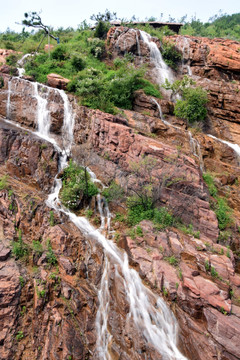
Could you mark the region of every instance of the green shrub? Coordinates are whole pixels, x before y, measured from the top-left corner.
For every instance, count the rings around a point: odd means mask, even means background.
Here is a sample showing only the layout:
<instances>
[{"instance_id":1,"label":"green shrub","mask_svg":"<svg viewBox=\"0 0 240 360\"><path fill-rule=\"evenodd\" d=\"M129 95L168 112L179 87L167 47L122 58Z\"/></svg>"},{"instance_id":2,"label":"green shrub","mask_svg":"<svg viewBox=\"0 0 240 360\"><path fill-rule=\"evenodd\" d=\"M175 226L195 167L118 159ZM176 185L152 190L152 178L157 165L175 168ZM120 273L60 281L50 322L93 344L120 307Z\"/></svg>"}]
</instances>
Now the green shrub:
<instances>
[{"instance_id":1,"label":"green shrub","mask_svg":"<svg viewBox=\"0 0 240 360\"><path fill-rule=\"evenodd\" d=\"M16 67L18 59L18 56L14 54L10 54L6 59L6 63L10 66L12 66Z\"/></svg>"},{"instance_id":2,"label":"green shrub","mask_svg":"<svg viewBox=\"0 0 240 360\"><path fill-rule=\"evenodd\" d=\"M62 61L67 59L68 55L67 54L66 46L62 45L58 45L51 53L51 57L56 60Z\"/></svg>"},{"instance_id":3,"label":"green shrub","mask_svg":"<svg viewBox=\"0 0 240 360\"><path fill-rule=\"evenodd\" d=\"M55 224L54 216L54 212L51 210L49 214L50 214L49 221L50 226L54 226Z\"/></svg>"},{"instance_id":4,"label":"green shrub","mask_svg":"<svg viewBox=\"0 0 240 360\"><path fill-rule=\"evenodd\" d=\"M72 66L76 71L80 71L84 69L86 64L85 65L85 61L82 59L83 58L77 55L75 55L71 58L71 62L70 60Z\"/></svg>"},{"instance_id":5,"label":"green shrub","mask_svg":"<svg viewBox=\"0 0 240 360\"><path fill-rule=\"evenodd\" d=\"M78 166L70 160L69 165L66 169L65 167L62 177L63 181L63 185L60 194L60 198L63 204L67 207L71 209L77 209L81 206L93 196L94 196L98 193L98 189L95 184L91 181L90 177L86 169Z\"/></svg>"},{"instance_id":6,"label":"green shrub","mask_svg":"<svg viewBox=\"0 0 240 360\"><path fill-rule=\"evenodd\" d=\"M33 240L32 245L33 252L38 255L41 255L43 252L43 247L40 241L36 240L37 241Z\"/></svg>"},{"instance_id":7,"label":"green shrub","mask_svg":"<svg viewBox=\"0 0 240 360\"><path fill-rule=\"evenodd\" d=\"M16 334L16 339L19 340L23 339L24 338L24 334L23 331L18 331L17 336Z\"/></svg>"},{"instance_id":8,"label":"green shrub","mask_svg":"<svg viewBox=\"0 0 240 360\"><path fill-rule=\"evenodd\" d=\"M178 259L176 259L174 255L170 257L167 257L164 259L168 261L170 265L176 266L178 263Z\"/></svg>"},{"instance_id":9,"label":"green shrub","mask_svg":"<svg viewBox=\"0 0 240 360\"><path fill-rule=\"evenodd\" d=\"M107 202L115 201L120 200L123 198L124 194L124 189L114 181L112 181L109 187L104 189L102 192L102 194L105 198Z\"/></svg>"},{"instance_id":10,"label":"green shrub","mask_svg":"<svg viewBox=\"0 0 240 360\"><path fill-rule=\"evenodd\" d=\"M7 180L8 176L6 175L5 175L1 177L0 180L0 190L3 190L8 188L8 185Z\"/></svg>"},{"instance_id":11,"label":"green shrub","mask_svg":"<svg viewBox=\"0 0 240 360\"><path fill-rule=\"evenodd\" d=\"M97 38L92 38L94 39L89 39L90 51L91 54L98 59L101 59L105 51L105 43L104 41Z\"/></svg>"},{"instance_id":12,"label":"green shrub","mask_svg":"<svg viewBox=\"0 0 240 360\"><path fill-rule=\"evenodd\" d=\"M211 175L210 173L203 173L203 178L208 187L209 192L211 196L216 197L217 193L217 189L215 185L214 184L214 179Z\"/></svg>"},{"instance_id":13,"label":"green shrub","mask_svg":"<svg viewBox=\"0 0 240 360\"><path fill-rule=\"evenodd\" d=\"M200 231L194 231L193 225L191 224L190 224L187 226L181 223L178 223L177 226L178 230L179 229L186 234L194 236L194 237L199 239L200 237Z\"/></svg>"},{"instance_id":14,"label":"green shrub","mask_svg":"<svg viewBox=\"0 0 240 360\"><path fill-rule=\"evenodd\" d=\"M12 246L12 252L14 256L18 259L26 255L28 252L26 245L23 243L22 238L21 230L19 230L18 233L18 241L13 241Z\"/></svg>"},{"instance_id":15,"label":"green shrub","mask_svg":"<svg viewBox=\"0 0 240 360\"><path fill-rule=\"evenodd\" d=\"M206 119L207 112L206 105L208 100L207 96L207 92L200 87L195 87L197 88L187 88L182 91L182 100L177 100L176 104L174 108L174 113L177 117L185 119L191 122L202 120Z\"/></svg>"},{"instance_id":16,"label":"green shrub","mask_svg":"<svg viewBox=\"0 0 240 360\"><path fill-rule=\"evenodd\" d=\"M208 260L205 260L205 267L206 271L209 271L210 269L210 265Z\"/></svg>"},{"instance_id":17,"label":"green shrub","mask_svg":"<svg viewBox=\"0 0 240 360\"><path fill-rule=\"evenodd\" d=\"M100 20L97 25L94 33L94 37L100 38L101 39L105 39L108 31L110 27L110 24L106 22Z\"/></svg>"},{"instance_id":18,"label":"green shrub","mask_svg":"<svg viewBox=\"0 0 240 360\"><path fill-rule=\"evenodd\" d=\"M167 42L163 42L163 48L161 52L163 57L163 58L167 64L168 65L172 68L176 70L177 68L178 63L180 62L182 57L181 53L177 50L174 44Z\"/></svg>"},{"instance_id":19,"label":"green shrub","mask_svg":"<svg viewBox=\"0 0 240 360\"><path fill-rule=\"evenodd\" d=\"M52 249L51 243L49 239L47 241L47 249L46 258L49 265L56 265L57 263L57 259Z\"/></svg>"},{"instance_id":20,"label":"green shrub","mask_svg":"<svg viewBox=\"0 0 240 360\"><path fill-rule=\"evenodd\" d=\"M232 223L232 218L231 216L232 210L227 204L226 200L223 198L218 197L216 206L215 211L218 221L218 225L220 230L223 230Z\"/></svg>"}]
</instances>

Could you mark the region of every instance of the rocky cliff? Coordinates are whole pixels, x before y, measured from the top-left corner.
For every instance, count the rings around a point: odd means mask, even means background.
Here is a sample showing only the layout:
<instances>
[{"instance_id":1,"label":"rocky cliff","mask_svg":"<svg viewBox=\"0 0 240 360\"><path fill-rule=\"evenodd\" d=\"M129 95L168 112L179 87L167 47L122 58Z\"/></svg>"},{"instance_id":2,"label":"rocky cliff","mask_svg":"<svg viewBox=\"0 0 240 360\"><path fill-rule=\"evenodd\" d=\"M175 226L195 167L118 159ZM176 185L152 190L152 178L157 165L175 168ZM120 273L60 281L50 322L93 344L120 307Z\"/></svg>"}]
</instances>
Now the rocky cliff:
<instances>
[{"instance_id":1,"label":"rocky cliff","mask_svg":"<svg viewBox=\"0 0 240 360\"><path fill-rule=\"evenodd\" d=\"M124 212L119 204L113 204L113 227L120 235L114 239L120 249L118 256L126 251L132 268L137 270L149 294L150 302L157 309L156 296L160 295L169 305L177 318L179 326L178 346L188 359L239 359L240 314L239 219L240 201L238 192L239 160L237 153L228 144L220 142L221 138L239 145L239 67L239 44L233 42L175 36L169 38L183 54L183 61L179 66L179 74L191 71L197 82L207 89L209 98L208 117L205 132L187 129L187 123L172 116L173 106L169 98L153 100L141 92L136 93L133 111L125 111L116 116L79 106L73 96L69 96L74 118L72 155L79 164L88 158L88 165L107 186L113 178L126 190L135 179L130 165L149 155L156 161L151 176L161 189L159 204L167 206L187 227L190 223L194 231L184 231L173 226L167 230L157 229L150 220L140 222L141 233L130 236L124 224L114 217L114 211ZM55 146L35 134L38 124L39 96L47 101L51 138L64 148L64 99L60 91L4 74L4 86L0 91L0 114L2 118L0 132L0 175L8 174L8 187L0 191L0 234L1 238L0 261L1 286L0 319L0 353L2 359L103 359L105 355L98 352L107 344L109 357L113 359L164 359L164 342L154 347L140 322L136 324L131 308L131 296L127 294L126 275L113 254L109 254L94 234L82 231L62 211L53 211L45 202L58 172L59 154ZM135 54L135 63L150 62L150 52L137 30L120 28L109 30L107 45L113 57L129 52ZM230 234L219 233L219 224L212 205L213 200L203 180L202 170L214 173L216 177L215 185L221 195L227 196L233 212L233 221ZM25 253L20 260L11 255L12 245L22 242ZM105 303L99 294L106 279ZM166 120L160 120L157 103L161 106ZM102 323L101 330L106 319L106 332L101 332L96 324ZM99 321L99 309L107 316ZM92 204L97 221L99 217L96 206ZM4 117L8 119L20 128L5 122ZM208 132L220 139L209 137ZM168 178L168 187L163 180ZM153 40L160 47L161 42Z\"/></svg>"}]
</instances>

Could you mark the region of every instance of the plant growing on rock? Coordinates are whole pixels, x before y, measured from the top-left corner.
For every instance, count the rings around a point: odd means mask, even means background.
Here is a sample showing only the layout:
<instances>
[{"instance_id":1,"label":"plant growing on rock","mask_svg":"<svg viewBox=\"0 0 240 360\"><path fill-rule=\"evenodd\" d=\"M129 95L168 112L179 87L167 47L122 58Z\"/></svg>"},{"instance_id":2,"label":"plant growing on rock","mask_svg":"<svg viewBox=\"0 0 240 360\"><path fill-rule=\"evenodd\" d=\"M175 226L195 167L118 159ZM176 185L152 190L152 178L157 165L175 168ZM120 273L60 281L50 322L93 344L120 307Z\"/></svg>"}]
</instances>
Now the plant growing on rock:
<instances>
[{"instance_id":1,"label":"plant growing on rock","mask_svg":"<svg viewBox=\"0 0 240 360\"><path fill-rule=\"evenodd\" d=\"M176 104L174 108L174 113L177 117L185 119L189 121L189 122L200 121L204 120L206 118L207 112L206 105L208 101L207 94L207 92L200 87L195 87L197 88L186 88L182 93L182 100L177 100Z\"/></svg>"},{"instance_id":2,"label":"plant growing on rock","mask_svg":"<svg viewBox=\"0 0 240 360\"><path fill-rule=\"evenodd\" d=\"M60 198L63 204L67 207L71 209L77 210L78 209L85 204L88 203L92 196L94 196L98 193L98 189L95 184L91 181L90 176L87 171L85 167L80 167L75 163L71 159L68 167L64 169L62 177L63 181L63 185L60 194Z\"/></svg>"},{"instance_id":3,"label":"plant growing on rock","mask_svg":"<svg viewBox=\"0 0 240 360\"><path fill-rule=\"evenodd\" d=\"M174 113L177 117L190 121L188 122L201 121L206 118L207 112L206 105L208 101L207 92L200 87L191 87L195 84L192 79L185 75L182 80L176 80L174 83L170 84L168 80L165 81L164 88L172 91L171 97L173 101L176 94L180 94L182 98L177 100L174 109Z\"/></svg>"}]
</instances>

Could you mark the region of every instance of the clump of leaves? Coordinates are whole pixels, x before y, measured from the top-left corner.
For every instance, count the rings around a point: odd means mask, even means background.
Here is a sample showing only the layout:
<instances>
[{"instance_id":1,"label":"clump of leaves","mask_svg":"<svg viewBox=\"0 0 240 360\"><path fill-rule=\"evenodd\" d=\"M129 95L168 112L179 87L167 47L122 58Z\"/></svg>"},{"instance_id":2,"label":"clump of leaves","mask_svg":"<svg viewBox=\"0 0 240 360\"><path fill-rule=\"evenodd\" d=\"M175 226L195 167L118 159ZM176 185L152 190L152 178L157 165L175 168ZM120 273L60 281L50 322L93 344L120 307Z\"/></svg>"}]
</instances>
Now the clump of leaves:
<instances>
[{"instance_id":1,"label":"clump of leaves","mask_svg":"<svg viewBox=\"0 0 240 360\"><path fill-rule=\"evenodd\" d=\"M203 178L208 187L209 192L211 196L216 197L217 193L217 189L214 183L214 179L212 175L211 174L207 172L208 173L203 173Z\"/></svg>"},{"instance_id":2,"label":"clump of leaves","mask_svg":"<svg viewBox=\"0 0 240 360\"><path fill-rule=\"evenodd\" d=\"M57 259L55 254L54 253L52 249L51 243L49 239L47 239L47 250L46 257L48 264L52 265L56 265L57 263Z\"/></svg>"},{"instance_id":3,"label":"clump of leaves","mask_svg":"<svg viewBox=\"0 0 240 360\"><path fill-rule=\"evenodd\" d=\"M63 181L63 185L60 194L60 198L63 204L67 207L71 209L78 209L85 203L93 196L94 196L98 193L98 189L94 183L91 180L90 176L87 171L86 168L80 167L70 159L69 166L65 168L62 177Z\"/></svg>"},{"instance_id":4,"label":"clump of leaves","mask_svg":"<svg viewBox=\"0 0 240 360\"><path fill-rule=\"evenodd\" d=\"M177 50L175 45L169 42L163 42L163 48L161 52L164 59L167 64L172 68L176 70L177 68L178 63L180 62L182 57L181 53Z\"/></svg>"}]
</instances>

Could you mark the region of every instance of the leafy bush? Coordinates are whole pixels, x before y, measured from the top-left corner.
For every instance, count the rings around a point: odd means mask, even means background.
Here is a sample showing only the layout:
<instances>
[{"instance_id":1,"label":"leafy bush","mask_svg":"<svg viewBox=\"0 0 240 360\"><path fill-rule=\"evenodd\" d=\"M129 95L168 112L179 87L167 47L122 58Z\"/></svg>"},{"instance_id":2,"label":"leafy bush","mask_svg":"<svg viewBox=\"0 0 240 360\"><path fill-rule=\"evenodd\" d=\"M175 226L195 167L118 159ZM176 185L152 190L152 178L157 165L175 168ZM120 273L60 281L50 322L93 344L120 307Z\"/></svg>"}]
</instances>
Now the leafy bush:
<instances>
[{"instance_id":1,"label":"leafy bush","mask_svg":"<svg viewBox=\"0 0 240 360\"><path fill-rule=\"evenodd\" d=\"M19 230L18 235L18 241L13 241L12 246L12 252L14 256L18 259L26 255L28 252L26 245L23 243L22 238L21 230Z\"/></svg>"},{"instance_id":2,"label":"leafy bush","mask_svg":"<svg viewBox=\"0 0 240 360\"><path fill-rule=\"evenodd\" d=\"M56 60L62 61L66 60L68 56L67 53L66 46L62 45L58 45L51 53L51 57Z\"/></svg>"},{"instance_id":3,"label":"leafy bush","mask_svg":"<svg viewBox=\"0 0 240 360\"><path fill-rule=\"evenodd\" d=\"M5 175L1 177L0 180L0 190L6 189L8 188L7 177L8 179L7 175Z\"/></svg>"},{"instance_id":4,"label":"leafy bush","mask_svg":"<svg viewBox=\"0 0 240 360\"><path fill-rule=\"evenodd\" d=\"M74 55L71 59L71 64L76 71L80 71L84 69L85 67L85 61L82 59L83 58L77 55Z\"/></svg>"},{"instance_id":5,"label":"leafy bush","mask_svg":"<svg viewBox=\"0 0 240 360\"><path fill-rule=\"evenodd\" d=\"M134 197L130 197L132 198L128 198L128 220L129 224L134 225L138 224L140 221L145 220L152 220L157 227L159 229L163 229L169 226L173 226L174 220L173 216L169 213L167 209L163 207L159 208L154 208L151 199L149 199L148 203L143 205L139 203L136 203L136 198Z\"/></svg>"},{"instance_id":6,"label":"leafy bush","mask_svg":"<svg viewBox=\"0 0 240 360\"><path fill-rule=\"evenodd\" d=\"M226 200L223 198L218 197L216 206L215 211L218 221L218 225L220 230L223 230L232 223L232 220L231 215L232 211L230 207L227 204Z\"/></svg>"},{"instance_id":7,"label":"leafy bush","mask_svg":"<svg viewBox=\"0 0 240 360\"><path fill-rule=\"evenodd\" d=\"M195 87L197 88L185 88L182 92L182 96L183 100L177 100L176 104L174 108L174 113L177 117L185 119L191 122L202 120L204 120L207 114L207 112L206 105L208 100L207 96L207 92L200 87Z\"/></svg>"},{"instance_id":8,"label":"leafy bush","mask_svg":"<svg viewBox=\"0 0 240 360\"><path fill-rule=\"evenodd\" d=\"M67 207L71 209L78 209L84 202L88 201L91 197L96 195L98 193L98 189L95 184L91 181L90 177L85 168L78 166L70 160L69 165L66 169L65 167L62 177L63 181L63 185L60 194L60 198L63 204Z\"/></svg>"},{"instance_id":9,"label":"leafy bush","mask_svg":"<svg viewBox=\"0 0 240 360\"><path fill-rule=\"evenodd\" d=\"M18 59L17 55L13 54L10 54L6 59L6 63L10 66L16 66L17 64Z\"/></svg>"},{"instance_id":10,"label":"leafy bush","mask_svg":"<svg viewBox=\"0 0 240 360\"><path fill-rule=\"evenodd\" d=\"M52 265L56 265L57 263L57 259L52 249L51 243L49 239L47 241L47 250L46 257L48 264Z\"/></svg>"},{"instance_id":11,"label":"leafy bush","mask_svg":"<svg viewBox=\"0 0 240 360\"><path fill-rule=\"evenodd\" d=\"M94 38L89 40L90 49L90 53L95 57L100 60L103 55L105 50L105 43L104 41L97 38Z\"/></svg>"},{"instance_id":12,"label":"leafy bush","mask_svg":"<svg viewBox=\"0 0 240 360\"><path fill-rule=\"evenodd\" d=\"M168 65L172 68L176 70L177 69L177 65L181 60L182 56L180 52L176 49L175 45L169 42L163 42L163 48L161 53L162 53L163 58L167 64Z\"/></svg>"},{"instance_id":13,"label":"leafy bush","mask_svg":"<svg viewBox=\"0 0 240 360\"><path fill-rule=\"evenodd\" d=\"M214 184L214 179L211 175L210 173L206 173L204 174L203 172L203 178L208 187L209 192L211 196L216 197L217 193L217 189L215 185Z\"/></svg>"},{"instance_id":14,"label":"leafy bush","mask_svg":"<svg viewBox=\"0 0 240 360\"><path fill-rule=\"evenodd\" d=\"M43 247L40 241L34 240L33 239L32 247L33 251L35 254L40 255L43 253Z\"/></svg>"},{"instance_id":15,"label":"leafy bush","mask_svg":"<svg viewBox=\"0 0 240 360\"><path fill-rule=\"evenodd\" d=\"M120 200L123 198L124 194L124 189L114 181L112 181L109 187L104 189L102 193L102 194L108 202L119 200Z\"/></svg>"},{"instance_id":16,"label":"leafy bush","mask_svg":"<svg viewBox=\"0 0 240 360\"><path fill-rule=\"evenodd\" d=\"M110 24L106 22L100 20L97 26L96 27L94 34L94 38L95 37L102 39L105 39L108 31L110 27Z\"/></svg>"}]
</instances>

